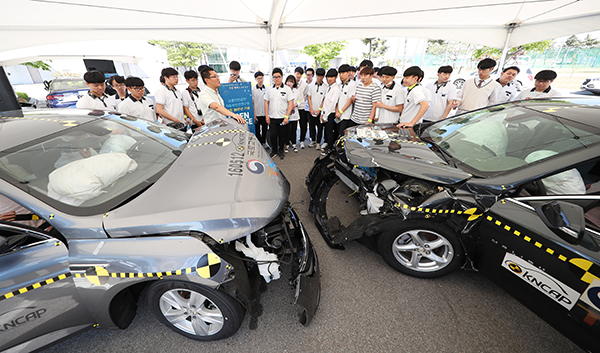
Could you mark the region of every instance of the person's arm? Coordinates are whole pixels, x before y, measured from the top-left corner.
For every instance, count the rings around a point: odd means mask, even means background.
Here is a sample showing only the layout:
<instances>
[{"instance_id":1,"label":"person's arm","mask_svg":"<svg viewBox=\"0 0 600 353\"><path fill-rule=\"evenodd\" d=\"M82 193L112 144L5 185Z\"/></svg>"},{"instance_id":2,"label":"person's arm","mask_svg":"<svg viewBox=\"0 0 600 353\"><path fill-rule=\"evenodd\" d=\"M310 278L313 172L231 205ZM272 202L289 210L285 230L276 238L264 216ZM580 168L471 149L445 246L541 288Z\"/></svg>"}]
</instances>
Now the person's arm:
<instances>
[{"instance_id":1,"label":"person's arm","mask_svg":"<svg viewBox=\"0 0 600 353\"><path fill-rule=\"evenodd\" d=\"M420 106L419 110L411 122L407 123L402 123L398 124L398 127L409 128L414 126L423 116L427 111L429 108L429 103L426 101L428 100L424 100L418 103Z\"/></svg>"},{"instance_id":2,"label":"person's arm","mask_svg":"<svg viewBox=\"0 0 600 353\"><path fill-rule=\"evenodd\" d=\"M283 124L285 125L288 124L289 120L289 117L291 113L294 108L294 101L292 96L292 99L288 101L288 106L285 117L284 118Z\"/></svg>"},{"instance_id":3,"label":"person's arm","mask_svg":"<svg viewBox=\"0 0 600 353\"><path fill-rule=\"evenodd\" d=\"M447 118L450 112L454 106L454 101L456 100L451 100L449 99L446 106L443 114L440 120Z\"/></svg>"},{"instance_id":4,"label":"person's arm","mask_svg":"<svg viewBox=\"0 0 600 353\"><path fill-rule=\"evenodd\" d=\"M12 222L13 221L16 219L16 213L15 211L11 211L6 213L0 214L0 221Z\"/></svg>"},{"instance_id":5,"label":"person's arm","mask_svg":"<svg viewBox=\"0 0 600 353\"><path fill-rule=\"evenodd\" d=\"M167 112L166 111L163 104L157 103L156 106L156 111L162 118L173 121L174 122L181 122L172 116Z\"/></svg>"},{"instance_id":6,"label":"person's arm","mask_svg":"<svg viewBox=\"0 0 600 353\"><path fill-rule=\"evenodd\" d=\"M317 113L313 110L312 103L312 97L311 95L307 95L307 101L309 106L309 110L311 115L315 115Z\"/></svg>"},{"instance_id":7,"label":"person's arm","mask_svg":"<svg viewBox=\"0 0 600 353\"><path fill-rule=\"evenodd\" d=\"M370 123L374 123L378 120L375 119L377 107L376 108L376 103L380 100L381 96L381 89L373 89L371 93L372 108L369 117L367 121L368 125Z\"/></svg>"},{"instance_id":8,"label":"person's arm","mask_svg":"<svg viewBox=\"0 0 600 353\"><path fill-rule=\"evenodd\" d=\"M265 112L266 122L269 126L270 124L269 107L269 100L265 99Z\"/></svg>"},{"instance_id":9,"label":"person's arm","mask_svg":"<svg viewBox=\"0 0 600 353\"><path fill-rule=\"evenodd\" d=\"M211 104L210 102L209 108L214 110L225 116L231 117L239 123L241 124L245 124L246 122L244 118L239 115L234 113L222 106L216 102L212 102Z\"/></svg>"}]
</instances>

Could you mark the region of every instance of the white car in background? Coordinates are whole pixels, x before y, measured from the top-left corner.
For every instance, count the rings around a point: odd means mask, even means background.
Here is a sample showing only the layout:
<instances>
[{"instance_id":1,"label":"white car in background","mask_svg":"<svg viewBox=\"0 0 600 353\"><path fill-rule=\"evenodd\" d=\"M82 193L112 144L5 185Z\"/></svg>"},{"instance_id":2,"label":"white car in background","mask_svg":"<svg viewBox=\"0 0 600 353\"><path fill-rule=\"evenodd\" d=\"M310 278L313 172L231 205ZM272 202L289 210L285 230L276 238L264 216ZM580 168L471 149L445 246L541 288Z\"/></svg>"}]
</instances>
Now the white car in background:
<instances>
[{"instance_id":1,"label":"white car in background","mask_svg":"<svg viewBox=\"0 0 600 353\"><path fill-rule=\"evenodd\" d=\"M600 95L600 76L594 76L596 77L587 78L582 84L580 88L583 90L586 90L596 95Z\"/></svg>"},{"instance_id":2,"label":"white car in background","mask_svg":"<svg viewBox=\"0 0 600 353\"><path fill-rule=\"evenodd\" d=\"M509 65L519 67L520 71L514 81L517 83L516 87L519 92L522 91L523 87L529 87L533 86L534 82L534 77L532 69L528 67L517 65ZM478 71L476 70L467 75L468 74L453 74L454 78L452 82L458 90L462 89L467 79L476 78L478 77ZM500 77L501 72L497 69L490 74L495 79Z\"/></svg>"}]
</instances>

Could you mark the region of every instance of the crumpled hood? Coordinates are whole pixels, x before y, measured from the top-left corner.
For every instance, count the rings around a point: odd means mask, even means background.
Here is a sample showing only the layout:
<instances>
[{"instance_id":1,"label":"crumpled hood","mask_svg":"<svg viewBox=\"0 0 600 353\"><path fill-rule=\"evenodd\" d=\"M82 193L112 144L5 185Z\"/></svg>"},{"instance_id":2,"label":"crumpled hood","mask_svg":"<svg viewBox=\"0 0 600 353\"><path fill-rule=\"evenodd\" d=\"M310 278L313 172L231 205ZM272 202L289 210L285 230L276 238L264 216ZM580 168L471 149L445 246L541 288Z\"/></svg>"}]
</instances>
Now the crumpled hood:
<instances>
[{"instance_id":1,"label":"crumpled hood","mask_svg":"<svg viewBox=\"0 0 600 353\"><path fill-rule=\"evenodd\" d=\"M132 201L106 214L104 218L104 227L110 237L121 237L189 230L194 230L206 233L216 240L222 242L231 241L263 227L279 214L287 201L290 188L289 184L253 134L238 127L223 121L216 121L205 127L191 138L183 152L159 180Z\"/></svg>"},{"instance_id":2,"label":"crumpled hood","mask_svg":"<svg viewBox=\"0 0 600 353\"><path fill-rule=\"evenodd\" d=\"M365 167L380 167L391 171L418 178L443 184L453 184L470 178L471 174L450 166L427 146L426 142L422 140L411 130L399 129L392 125L365 125L352 128L346 130L343 145L348 161L352 164Z\"/></svg>"}]
</instances>

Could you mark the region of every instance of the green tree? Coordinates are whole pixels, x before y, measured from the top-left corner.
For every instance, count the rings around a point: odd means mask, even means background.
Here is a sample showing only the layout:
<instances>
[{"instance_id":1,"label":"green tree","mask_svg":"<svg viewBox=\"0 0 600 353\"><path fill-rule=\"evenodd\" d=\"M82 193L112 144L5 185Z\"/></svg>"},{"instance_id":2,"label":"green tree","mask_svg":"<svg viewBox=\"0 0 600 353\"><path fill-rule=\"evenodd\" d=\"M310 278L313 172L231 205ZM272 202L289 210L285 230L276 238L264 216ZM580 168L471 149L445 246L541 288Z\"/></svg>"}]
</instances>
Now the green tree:
<instances>
[{"instance_id":1,"label":"green tree","mask_svg":"<svg viewBox=\"0 0 600 353\"><path fill-rule=\"evenodd\" d=\"M507 62L509 58L516 62L517 62L519 57L527 53L539 52L543 52L551 47L552 40L546 40L517 46L509 49L507 53ZM484 46L484 47L477 49L473 52L473 60L479 60L488 57L496 58L500 58L502 51L501 49L490 47Z\"/></svg>"},{"instance_id":2,"label":"green tree","mask_svg":"<svg viewBox=\"0 0 600 353\"><path fill-rule=\"evenodd\" d=\"M167 51L167 55L170 65L176 67L183 67L187 70L193 69L197 67L199 62L208 62L207 55L213 52L214 48L213 44L178 41L172 41L150 40L149 44L161 47Z\"/></svg>"},{"instance_id":3,"label":"green tree","mask_svg":"<svg viewBox=\"0 0 600 353\"><path fill-rule=\"evenodd\" d=\"M308 55L314 58L317 67L323 67L323 65L328 65L330 61L339 55L342 50L346 47L347 43L346 41L337 41L335 42L331 42L309 45L305 46L300 52Z\"/></svg>"},{"instance_id":4,"label":"green tree","mask_svg":"<svg viewBox=\"0 0 600 353\"><path fill-rule=\"evenodd\" d=\"M427 51L425 51L429 54L435 55L439 55L447 51L448 46L448 42L443 40L435 39L429 39L427 45Z\"/></svg>"},{"instance_id":5,"label":"green tree","mask_svg":"<svg viewBox=\"0 0 600 353\"><path fill-rule=\"evenodd\" d=\"M363 52L363 55L369 59L380 57L383 57L389 48L386 44L387 40L380 38L364 38L360 40L368 47L368 52Z\"/></svg>"},{"instance_id":6,"label":"green tree","mask_svg":"<svg viewBox=\"0 0 600 353\"><path fill-rule=\"evenodd\" d=\"M566 40L564 45L567 47L576 48L580 47L583 45L582 41L577 38L577 36L573 35Z\"/></svg>"},{"instance_id":7,"label":"green tree","mask_svg":"<svg viewBox=\"0 0 600 353\"><path fill-rule=\"evenodd\" d=\"M600 40L593 38L588 34L583 42L583 45L588 48L600 46Z\"/></svg>"},{"instance_id":8,"label":"green tree","mask_svg":"<svg viewBox=\"0 0 600 353\"><path fill-rule=\"evenodd\" d=\"M45 62L40 60L41 61L27 62L23 63L20 65L29 66L37 69L41 69L44 71L51 71L51 67L50 64L46 63ZM50 59L49 62L52 62Z\"/></svg>"}]
</instances>

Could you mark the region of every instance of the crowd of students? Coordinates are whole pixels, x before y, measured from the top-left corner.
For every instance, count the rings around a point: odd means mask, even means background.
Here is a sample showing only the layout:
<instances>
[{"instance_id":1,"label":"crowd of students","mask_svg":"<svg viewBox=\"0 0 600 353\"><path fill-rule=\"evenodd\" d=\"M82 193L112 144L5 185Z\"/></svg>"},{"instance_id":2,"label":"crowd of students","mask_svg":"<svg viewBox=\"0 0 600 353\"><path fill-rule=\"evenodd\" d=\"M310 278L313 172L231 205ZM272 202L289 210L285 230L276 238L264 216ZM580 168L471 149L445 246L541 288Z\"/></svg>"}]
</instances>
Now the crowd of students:
<instances>
[{"instance_id":1,"label":"crowd of students","mask_svg":"<svg viewBox=\"0 0 600 353\"><path fill-rule=\"evenodd\" d=\"M271 73L272 84L267 87L264 83L264 74L260 71L253 74L256 82L252 89L256 138L270 151L272 157L276 155L283 159L288 151L297 152L306 147L320 149L322 154L327 154L346 128L364 124L394 124L401 128L411 128L420 122L434 122L446 118L454 113L461 113L508 101L535 98L558 97L559 93L550 86L557 75L553 70L542 70L535 75L535 87L523 89L520 94L514 81L520 70L517 66L506 67L496 80L491 75L497 63L493 59L485 58L478 63L478 76L465 81L460 91L450 81L453 70L452 66L440 66L436 80L421 85L425 73L417 65L404 70L401 78L396 79L398 71L390 65L375 69L371 60L363 60L358 69L346 64L328 70L297 67L293 75L285 76L281 69L275 68ZM111 76L107 90L104 75L97 71L87 72L83 78L91 90L76 103L78 108L112 110L152 121L157 121L182 129L192 129L217 119L232 118L240 124L246 123L242 117L226 109L218 90L221 83L213 68L203 65L197 71L191 70L183 73L188 86L184 91L178 90L179 72L173 68L163 68L160 78L162 85L155 93L155 102L145 96L144 80L136 77ZM234 61L230 63L230 82L242 82L239 63Z\"/></svg>"}]
</instances>

